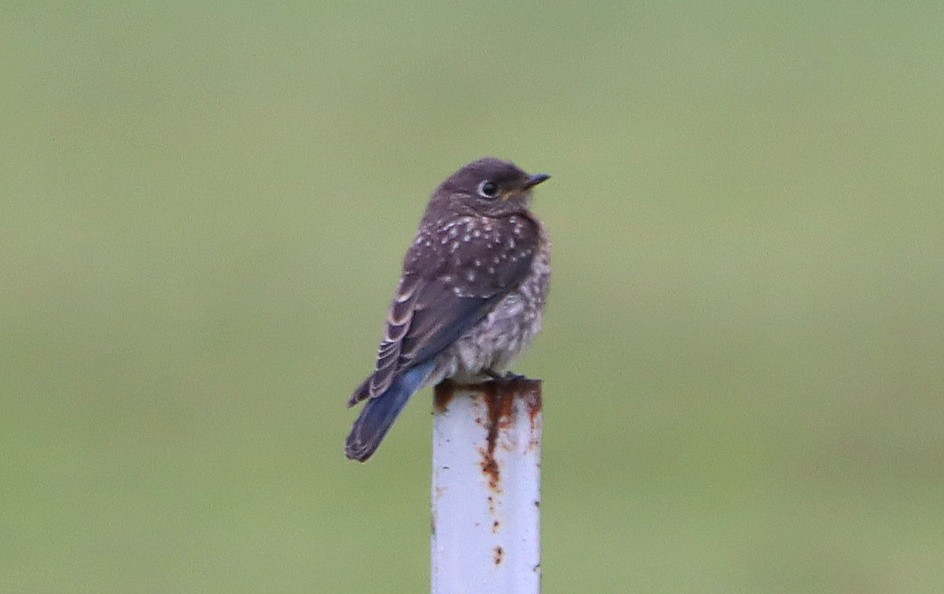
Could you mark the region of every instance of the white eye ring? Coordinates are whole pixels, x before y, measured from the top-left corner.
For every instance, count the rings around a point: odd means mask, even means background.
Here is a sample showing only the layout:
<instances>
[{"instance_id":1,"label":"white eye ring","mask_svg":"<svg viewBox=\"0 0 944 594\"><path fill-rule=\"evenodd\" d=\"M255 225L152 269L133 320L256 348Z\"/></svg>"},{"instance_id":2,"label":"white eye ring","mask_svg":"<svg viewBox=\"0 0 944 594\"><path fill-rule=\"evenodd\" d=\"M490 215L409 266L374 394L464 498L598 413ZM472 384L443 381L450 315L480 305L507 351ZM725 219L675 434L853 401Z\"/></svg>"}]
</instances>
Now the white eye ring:
<instances>
[{"instance_id":1,"label":"white eye ring","mask_svg":"<svg viewBox=\"0 0 944 594\"><path fill-rule=\"evenodd\" d=\"M497 196L499 192L498 186L494 183L488 180L485 180L479 184L478 189L478 194L485 198L493 198Z\"/></svg>"}]
</instances>

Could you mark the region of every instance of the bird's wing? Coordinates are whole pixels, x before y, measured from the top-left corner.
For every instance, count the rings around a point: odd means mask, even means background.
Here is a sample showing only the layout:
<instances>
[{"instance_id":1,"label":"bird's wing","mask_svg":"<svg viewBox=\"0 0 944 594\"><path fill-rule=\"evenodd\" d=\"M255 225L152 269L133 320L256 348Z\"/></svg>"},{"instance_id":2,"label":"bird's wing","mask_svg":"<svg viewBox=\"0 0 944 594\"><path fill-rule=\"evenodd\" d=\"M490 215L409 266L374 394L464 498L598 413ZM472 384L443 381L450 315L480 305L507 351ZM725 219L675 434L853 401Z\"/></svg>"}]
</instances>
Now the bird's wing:
<instances>
[{"instance_id":1,"label":"bird's wing","mask_svg":"<svg viewBox=\"0 0 944 594\"><path fill-rule=\"evenodd\" d=\"M375 371L353 394L350 405L383 393L401 371L423 363L438 355L486 317L499 300L520 285L528 273L538 245L539 233L536 224L524 217L512 217L500 221L468 217L458 223L427 233L421 231L405 259L403 275L388 313L385 336L380 345Z\"/></svg>"}]
</instances>

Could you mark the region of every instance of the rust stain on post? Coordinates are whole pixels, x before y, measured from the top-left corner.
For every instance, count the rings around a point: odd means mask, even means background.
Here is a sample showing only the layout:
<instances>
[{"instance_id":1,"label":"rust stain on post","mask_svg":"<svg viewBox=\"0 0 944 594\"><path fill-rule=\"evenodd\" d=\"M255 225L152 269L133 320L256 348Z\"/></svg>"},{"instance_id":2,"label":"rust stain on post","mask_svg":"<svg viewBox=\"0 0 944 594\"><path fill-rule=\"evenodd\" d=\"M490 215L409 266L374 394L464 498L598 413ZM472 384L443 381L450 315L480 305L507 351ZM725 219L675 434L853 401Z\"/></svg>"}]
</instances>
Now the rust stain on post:
<instances>
[{"instance_id":1,"label":"rust stain on post","mask_svg":"<svg viewBox=\"0 0 944 594\"><path fill-rule=\"evenodd\" d=\"M442 413L446 412L451 401L455 394L456 384L448 380L446 380L441 382L434 387L434 407L437 412Z\"/></svg>"},{"instance_id":2,"label":"rust stain on post","mask_svg":"<svg viewBox=\"0 0 944 594\"><path fill-rule=\"evenodd\" d=\"M434 407L436 412L442 413L446 412L457 391L467 390L481 394L486 406L486 418L477 420L483 425L487 432L485 448L481 450L482 459L480 464L490 489L497 493L501 493L501 470L495 456L495 450L501 431L512 424L515 411L514 405L516 398L524 399L530 419L530 425L533 435L543 407L541 392L542 382L521 377L507 380L496 380L474 385L460 385L446 379L434 387ZM533 447L537 445L533 439L529 446Z\"/></svg>"},{"instance_id":3,"label":"rust stain on post","mask_svg":"<svg viewBox=\"0 0 944 594\"><path fill-rule=\"evenodd\" d=\"M500 428L504 422L506 426L513 412L515 391L512 382L497 382L493 381L482 384L483 394L487 411L486 425L487 433L487 445L483 455L481 465L483 473L487 476L489 488L496 492L500 492L500 468L494 455Z\"/></svg>"},{"instance_id":4,"label":"rust stain on post","mask_svg":"<svg viewBox=\"0 0 944 594\"><path fill-rule=\"evenodd\" d=\"M501 380L488 382L480 386L486 404L487 412L486 426L487 432L487 447L482 453L483 458L481 463L482 471L487 477L489 487L496 492L500 492L500 468L495 457L495 449L501 430L510 426L513 421L515 399L524 397L530 419L532 434L535 428L536 419L542 410L541 381L516 378L511 380Z\"/></svg>"},{"instance_id":5,"label":"rust stain on post","mask_svg":"<svg viewBox=\"0 0 944 594\"><path fill-rule=\"evenodd\" d=\"M500 546L496 546L494 550L494 561L495 565L500 565L502 562L504 554L504 549Z\"/></svg>"},{"instance_id":6,"label":"rust stain on post","mask_svg":"<svg viewBox=\"0 0 944 594\"><path fill-rule=\"evenodd\" d=\"M532 380L528 382L527 403L528 411L531 423L532 432L534 430L537 417L542 413L543 407L543 403L541 391L541 380Z\"/></svg>"},{"instance_id":7,"label":"rust stain on post","mask_svg":"<svg viewBox=\"0 0 944 594\"><path fill-rule=\"evenodd\" d=\"M530 421L531 439L529 443L529 448L533 449L541 447L540 438L538 434L537 425L541 417L543 409L542 388L542 382L539 380L535 380L529 383L529 391L527 395L527 404Z\"/></svg>"}]
</instances>

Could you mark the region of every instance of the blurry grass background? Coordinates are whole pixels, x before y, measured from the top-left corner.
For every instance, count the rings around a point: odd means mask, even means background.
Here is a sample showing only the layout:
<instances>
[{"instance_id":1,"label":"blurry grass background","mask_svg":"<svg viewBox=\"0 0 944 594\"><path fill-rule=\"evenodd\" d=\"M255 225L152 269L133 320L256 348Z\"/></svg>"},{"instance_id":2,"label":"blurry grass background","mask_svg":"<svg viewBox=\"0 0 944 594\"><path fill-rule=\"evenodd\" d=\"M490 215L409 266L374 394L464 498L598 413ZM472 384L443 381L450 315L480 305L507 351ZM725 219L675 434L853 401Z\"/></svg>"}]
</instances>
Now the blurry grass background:
<instances>
[{"instance_id":1,"label":"blurry grass background","mask_svg":"<svg viewBox=\"0 0 944 594\"><path fill-rule=\"evenodd\" d=\"M843 2L353 3L22 3L5 7L0 24L0 592L419 592L428 588L429 393L417 396L374 461L363 467L345 460L341 445L353 417L344 400L372 366L383 315L426 199L439 180L467 161L491 153L555 177L538 191L535 207L553 233L555 274L545 332L517 370L545 380L544 586L546 592L944 592L944 8L872 1Z\"/></svg>"}]
</instances>

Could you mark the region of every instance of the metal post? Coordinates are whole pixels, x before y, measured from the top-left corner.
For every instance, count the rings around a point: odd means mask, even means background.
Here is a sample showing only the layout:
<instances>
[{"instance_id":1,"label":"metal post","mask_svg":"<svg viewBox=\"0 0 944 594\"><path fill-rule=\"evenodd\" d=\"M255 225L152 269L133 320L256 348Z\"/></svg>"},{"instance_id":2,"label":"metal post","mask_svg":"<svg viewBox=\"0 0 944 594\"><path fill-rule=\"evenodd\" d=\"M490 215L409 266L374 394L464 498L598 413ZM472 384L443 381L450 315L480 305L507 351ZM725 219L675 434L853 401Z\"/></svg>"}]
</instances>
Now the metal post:
<instances>
[{"instance_id":1,"label":"metal post","mask_svg":"<svg viewBox=\"0 0 944 594\"><path fill-rule=\"evenodd\" d=\"M541 588L540 545L540 483L543 416L540 381L521 378L495 381L473 386L459 386L446 381L435 389L432 499L432 594L539 593Z\"/></svg>"}]
</instances>

